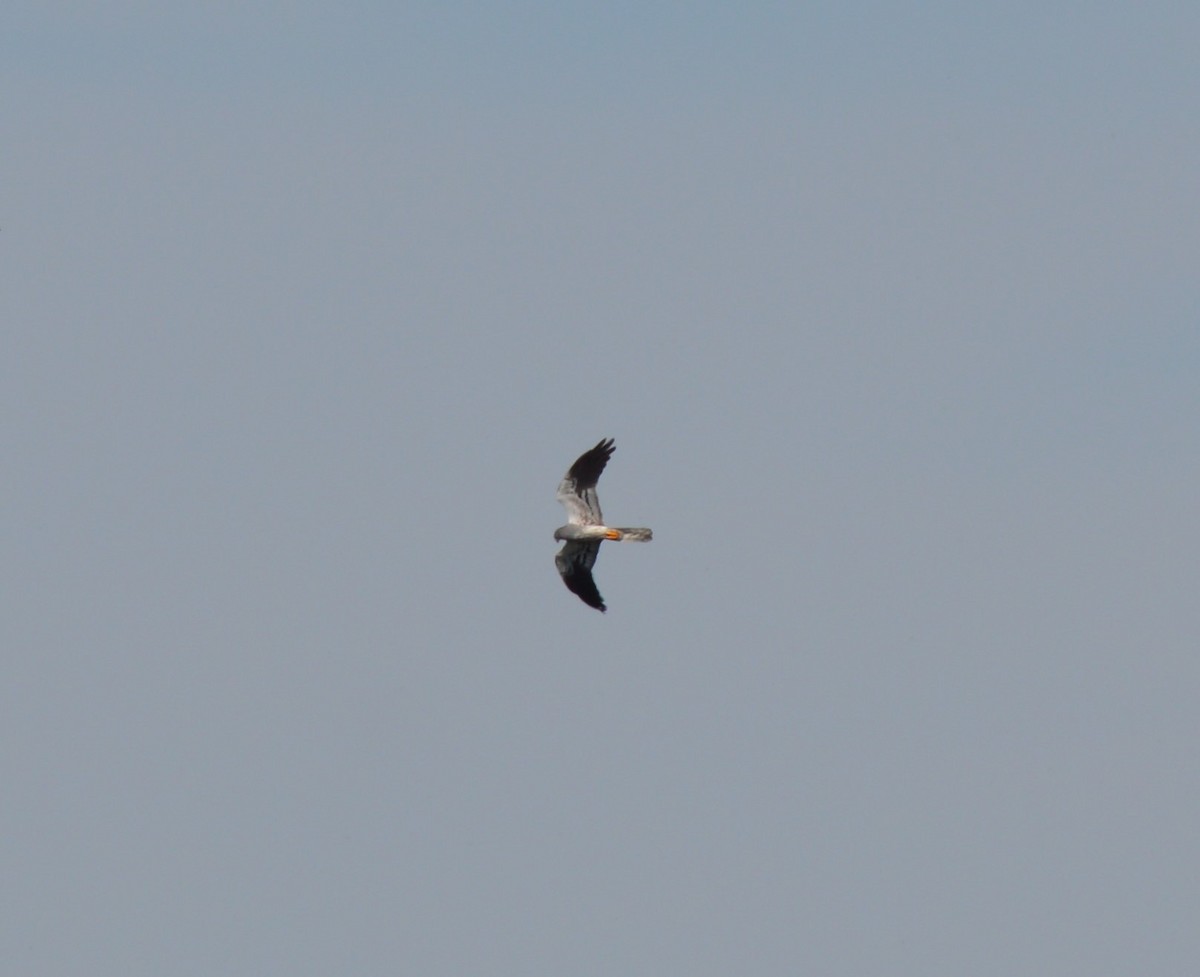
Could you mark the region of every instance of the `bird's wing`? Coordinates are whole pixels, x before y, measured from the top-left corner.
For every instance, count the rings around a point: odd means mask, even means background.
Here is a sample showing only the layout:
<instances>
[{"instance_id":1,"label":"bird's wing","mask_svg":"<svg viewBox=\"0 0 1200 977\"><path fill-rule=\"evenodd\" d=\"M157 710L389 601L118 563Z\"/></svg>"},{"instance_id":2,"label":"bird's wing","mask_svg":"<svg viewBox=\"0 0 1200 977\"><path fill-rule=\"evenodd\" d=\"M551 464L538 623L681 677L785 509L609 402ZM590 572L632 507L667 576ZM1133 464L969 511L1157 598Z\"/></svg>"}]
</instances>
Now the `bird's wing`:
<instances>
[{"instance_id":1,"label":"bird's wing","mask_svg":"<svg viewBox=\"0 0 1200 977\"><path fill-rule=\"evenodd\" d=\"M603 519L596 491L596 483L616 448L613 439L602 439L597 445L581 455L566 473L557 490L557 498L564 506L568 514L568 524L585 525L603 525Z\"/></svg>"},{"instance_id":2,"label":"bird's wing","mask_svg":"<svg viewBox=\"0 0 1200 977\"><path fill-rule=\"evenodd\" d=\"M567 588L589 606L604 612L606 608L592 575L592 568L596 560L601 544L599 540L583 541L574 540L566 543L555 556L556 566Z\"/></svg>"}]
</instances>

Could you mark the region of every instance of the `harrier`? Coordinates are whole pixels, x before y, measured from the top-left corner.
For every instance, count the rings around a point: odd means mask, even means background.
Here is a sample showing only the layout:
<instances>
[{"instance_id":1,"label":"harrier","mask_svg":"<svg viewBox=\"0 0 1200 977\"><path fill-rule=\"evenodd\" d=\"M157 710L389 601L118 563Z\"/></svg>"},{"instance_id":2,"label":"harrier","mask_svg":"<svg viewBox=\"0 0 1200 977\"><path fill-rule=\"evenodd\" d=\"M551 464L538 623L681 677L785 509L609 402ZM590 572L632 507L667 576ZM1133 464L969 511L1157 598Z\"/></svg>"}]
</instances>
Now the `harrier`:
<instances>
[{"instance_id":1,"label":"harrier","mask_svg":"<svg viewBox=\"0 0 1200 977\"><path fill-rule=\"evenodd\" d=\"M606 607L591 574L602 541L648 541L653 537L650 528L611 528L604 524L595 485L616 448L613 439L603 439L594 447L582 454L566 473L557 490L557 498L568 512L567 524L555 530L554 539L566 542L554 559L566 587L589 606L604 612Z\"/></svg>"}]
</instances>

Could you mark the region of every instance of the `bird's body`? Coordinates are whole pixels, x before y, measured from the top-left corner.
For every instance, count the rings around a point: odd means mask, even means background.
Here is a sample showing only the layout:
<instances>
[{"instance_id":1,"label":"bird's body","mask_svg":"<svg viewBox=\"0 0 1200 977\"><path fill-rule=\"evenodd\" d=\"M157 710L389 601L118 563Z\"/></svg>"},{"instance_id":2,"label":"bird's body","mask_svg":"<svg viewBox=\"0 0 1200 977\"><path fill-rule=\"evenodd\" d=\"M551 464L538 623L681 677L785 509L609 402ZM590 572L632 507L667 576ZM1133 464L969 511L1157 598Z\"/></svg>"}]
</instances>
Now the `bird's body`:
<instances>
[{"instance_id":1,"label":"bird's body","mask_svg":"<svg viewBox=\"0 0 1200 977\"><path fill-rule=\"evenodd\" d=\"M603 439L594 447L580 456L566 473L558 488L557 497L567 510L569 522L555 530L554 539L566 542L555 557L557 568L566 586L588 605L603 612L606 607L592 576L592 568L598 555L600 544L604 540L647 541L652 538L652 530L642 527L609 527L605 525L595 488L598 480L615 449L613 439Z\"/></svg>"},{"instance_id":2,"label":"bird's body","mask_svg":"<svg viewBox=\"0 0 1200 977\"><path fill-rule=\"evenodd\" d=\"M586 540L619 539L617 531L602 525L565 525L555 530L555 539L561 541Z\"/></svg>"}]
</instances>

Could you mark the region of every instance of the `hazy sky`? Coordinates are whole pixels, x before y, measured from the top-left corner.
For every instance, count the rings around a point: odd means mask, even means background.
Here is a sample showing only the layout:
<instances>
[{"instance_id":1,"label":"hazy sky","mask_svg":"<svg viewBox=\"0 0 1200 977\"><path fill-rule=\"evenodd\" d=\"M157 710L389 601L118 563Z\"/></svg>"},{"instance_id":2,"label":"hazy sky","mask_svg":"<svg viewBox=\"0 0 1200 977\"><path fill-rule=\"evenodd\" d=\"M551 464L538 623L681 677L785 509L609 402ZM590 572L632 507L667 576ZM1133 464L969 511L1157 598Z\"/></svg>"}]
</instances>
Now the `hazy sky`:
<instances>
[{"instance_id":1,"label":"hazy sky","mask_svg":"<svg viewBox=\"0 0 1200 977\"><path fill-rule=\"evenodd\" d=\"M1082 977L1191 974L1200 956L1200 663L1200 455L1200 8L1184 4L463 4L394 5L13 3L0 36L0 423L6 455L0 708L0 953L13 975L823 975ZM654 527L653 544L605 547L595 571L610 612L598 615L565 590L554 571L555 484L575 455L608 435L618 443L600 493L612 522Z\"/></svg>"}]
</instances>

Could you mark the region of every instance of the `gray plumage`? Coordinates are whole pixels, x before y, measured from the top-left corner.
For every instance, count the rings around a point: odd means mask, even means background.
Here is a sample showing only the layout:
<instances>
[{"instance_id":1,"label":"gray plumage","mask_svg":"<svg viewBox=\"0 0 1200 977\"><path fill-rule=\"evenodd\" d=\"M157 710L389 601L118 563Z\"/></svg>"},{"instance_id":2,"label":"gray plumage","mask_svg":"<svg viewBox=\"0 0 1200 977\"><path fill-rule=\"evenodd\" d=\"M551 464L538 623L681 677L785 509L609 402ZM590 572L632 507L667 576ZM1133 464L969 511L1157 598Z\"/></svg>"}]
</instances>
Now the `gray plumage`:
<instances>
[{"instance_id":1,"label":"gray plumage","mask_svg":"<svg viewBox=\"0 0 1200 977\"><path fill-rule=\"evenodd\" d=\"M555 557L556 566L567 588L587 604L603 612L606 607L592 576L592 572L602 540L627 541L649 541L652 537L652 530L642 527L609 527L605 525L595 485L616 448L613 439L602 439L598 444L577 459L559 484L557 497L567 510L568 522L555 531L555 539L566 542Z\"/></svg>"}]
</instances>

